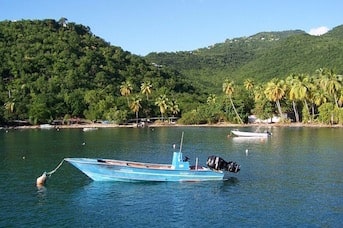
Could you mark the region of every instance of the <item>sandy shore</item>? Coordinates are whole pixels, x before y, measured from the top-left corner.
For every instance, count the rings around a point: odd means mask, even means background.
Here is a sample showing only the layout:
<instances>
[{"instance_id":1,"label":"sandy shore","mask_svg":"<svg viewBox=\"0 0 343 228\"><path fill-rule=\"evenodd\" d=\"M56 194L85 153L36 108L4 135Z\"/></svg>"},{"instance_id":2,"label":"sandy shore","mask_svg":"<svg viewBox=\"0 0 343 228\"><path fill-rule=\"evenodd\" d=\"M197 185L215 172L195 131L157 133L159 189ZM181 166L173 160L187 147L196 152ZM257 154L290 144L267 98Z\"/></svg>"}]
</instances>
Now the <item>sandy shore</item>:
<instances>
[{"instance_id":1,"label":"sandy shore","mask_svg":"<svg viewBox=\"0 0 343 228\"><path fill-rule=\"evenodd\" d=\"M150 124L145 127L262 127L266 128L275 127L310 127L317 128L322 127L329 128L338 128L343 127L343 125L339 125L311 124L296 123L282 124L277 123L269 124L232 124L228 123L212 124L187 125L175 124L162 124ZM133 128L137 128L136 124L123 125L113 124L109 124L93 123L91 124L82 124L60 125L56 125L51 128L57 128L61 129L70 128L70 129L77 128ZM41 129L40 125L36 125L34 126L25 126L9 127L15 129Z\"/></svg>"}]
</instances>

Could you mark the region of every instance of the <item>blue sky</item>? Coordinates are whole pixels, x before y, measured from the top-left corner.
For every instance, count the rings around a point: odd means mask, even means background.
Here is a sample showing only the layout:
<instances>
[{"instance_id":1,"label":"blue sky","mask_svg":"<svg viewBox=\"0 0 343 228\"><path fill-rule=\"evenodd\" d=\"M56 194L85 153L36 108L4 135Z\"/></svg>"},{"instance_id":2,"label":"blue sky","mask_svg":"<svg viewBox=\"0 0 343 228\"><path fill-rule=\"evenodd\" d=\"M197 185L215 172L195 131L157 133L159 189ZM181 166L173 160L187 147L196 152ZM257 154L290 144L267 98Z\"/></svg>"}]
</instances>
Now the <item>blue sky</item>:
<instances>
[{"instance_id":1,"label":"blue sky","mask_svg":"<svg viewBox=\"0 0 343 228\"><path fill-rule=\"evenodd\" d=\"M58 20L63 17L72 22L90 27L93 34L97 35L113 45L118 46L131 53L143 56L151 52L162 52L189 51L223 42L227 39L254 35L259 32L280 31L298 29L308 32L324 31L343 24L343 0L287 0L283 1L271 0L96 0L8 0L0 0L0 21L7 20L36 19L53 19Z\"/></svg>"}]
</instances>

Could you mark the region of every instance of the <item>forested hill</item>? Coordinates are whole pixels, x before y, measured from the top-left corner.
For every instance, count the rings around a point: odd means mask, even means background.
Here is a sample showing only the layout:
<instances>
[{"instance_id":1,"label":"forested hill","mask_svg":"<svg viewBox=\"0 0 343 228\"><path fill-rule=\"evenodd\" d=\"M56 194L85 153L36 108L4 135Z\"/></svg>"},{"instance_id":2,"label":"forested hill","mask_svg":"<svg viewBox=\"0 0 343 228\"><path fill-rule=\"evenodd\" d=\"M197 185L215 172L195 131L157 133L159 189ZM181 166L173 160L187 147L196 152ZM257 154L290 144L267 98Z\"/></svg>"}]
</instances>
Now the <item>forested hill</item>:
<instances>
[{"instance_id":1,"label":"forested hill","mask_svg":"<svg viewBox=\"0 0 343 228\"><path fill-rule=\"evenodd\" d=\"M161 65L170 66L179 70L191 80L195 82L197 86L206 89L204 85L210 90L213 88L219 88L225 78L229 78L239 83L246 78L251 78L259 82L265 82L275 77L283 78L293 73L307 73L312 74L317 69L324 67L332 69L341 74L343 73L343 26L338 26L322 36L312 36L300 30L277 32L264 32L248 37L238 38L227 40L223 43L219 43L209 47L198 49L193 51L170 53L151 53L145 57L146 59ZM214 90L209 92L218 92Z\"/></svg>"},{"instance_id":2,"label":"forested hill","mask_svg":"<svg viewBox=\"0 0 343 228\"><path fill-rule=\"evenodd\" d=\"M196 96L195 92L190 85L183 81L182 77L174 70L169 70L165 67L162 68L147 62L141 57L123 50L119 47L113 46L91 33L90 28L79 24L69 23L64 17L58 21L50 19L40 20L2 21L0 25L0 102L1 107L0 122L18 119L23 120L29 119L33 122L45 122L49 119L63 118L67 116L72 117L85 117L89 119L122 119L134 117L135 113L128 106L130 101L128 95L140 95L143 83L153 91L150 95L151 104L145 106L146 115L157 116L160 109L153 103L153 99L163 94L171 97L175 97L182 92L186 91Z\"/></svg>"},{"instance_id":3,"label":"forested hill","mask_svg":"<svg viewBox=\"0 0 343 228\"><path fill-rule=\"evenodd\" d=\"M145 57L151 61L155 61L164 65L170 65L178 69L186 71L190 69L208 69L206 68L215 69L220 69L227 68L236 69L253 60L257 56L270 48L275 46L281 41L292 35L299 34L304 34L304 32L297 30L298 31L274 32L268 32L270 33L263 32L247 38L236 38L231 40L229 39L222 43L218 43L208 47L198 49L193 51L165 52L157 53L153 52Z\"/></svg>"},{"instance_id":4,"label":"forested hill","mask_svg":"<svg viewBox=\"0 0 343 228\"><path fill-rule=\"evenodd\" d=\"M182 116L184 123L202 123L226 120L234 122L241 122L238 113L246 119L250 113L260 111L264 117L276 112L268 102L258 106L247 91L243 91L243 79L252 79L256 85L278 78L285 78L293 73L298 74L307 73L311 75L318 69L324 68L325 81L338 74L343 75L343 26L339 26L322 36L311 36L300 30L277 32L263 32L252 36L233 39L209 47L187 52L167 53L151 53L144 57L138 56L110 44L92 33L88 26L68 22L66 18L62 18L58 21L51 19L39 20L1 21L0 29L0 126L19 120L27 120L31 123L46 123L56 119L85 118L89 120L108 120L119 123L125 122L129 119L140 117L148 117ZM234 85L234 80L238 92L231 103L236 102L239 107L230 109L226 99ZM325 96L332 95L332 91L322 91ZM332 103L343 103L331 97ZM224 96L222 89L225 84L227 89ZM341 75L337 83L341 86ZM238 111L234 116L231 111ZM270 84L262 95L270 88ZM285 106L285 112L290 108Z\"/></svg>"}]
</instances>

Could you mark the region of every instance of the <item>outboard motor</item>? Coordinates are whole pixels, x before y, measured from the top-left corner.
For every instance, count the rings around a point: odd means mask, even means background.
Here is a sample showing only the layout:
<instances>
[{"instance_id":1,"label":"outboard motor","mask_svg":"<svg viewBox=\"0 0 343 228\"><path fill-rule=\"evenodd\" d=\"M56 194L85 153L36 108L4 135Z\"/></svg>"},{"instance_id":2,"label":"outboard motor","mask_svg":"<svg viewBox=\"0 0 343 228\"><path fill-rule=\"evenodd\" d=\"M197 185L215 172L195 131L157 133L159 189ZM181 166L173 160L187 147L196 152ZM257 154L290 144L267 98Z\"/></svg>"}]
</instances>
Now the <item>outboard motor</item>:
<instances>
[{"instance_id":1,"label":"outboard motor","mask_svg":"<svg viewBox=\"0 0 343 228\"><path fill-rule=\"evenodd\" d=\"M240 171L240 165L239 165L235 162L231 161L227 162L223 159L220 157L212 155L213 156L209 156L206 163L209 168L216 170L227 171L236 173Z\"/></svg>"}]
</instances>

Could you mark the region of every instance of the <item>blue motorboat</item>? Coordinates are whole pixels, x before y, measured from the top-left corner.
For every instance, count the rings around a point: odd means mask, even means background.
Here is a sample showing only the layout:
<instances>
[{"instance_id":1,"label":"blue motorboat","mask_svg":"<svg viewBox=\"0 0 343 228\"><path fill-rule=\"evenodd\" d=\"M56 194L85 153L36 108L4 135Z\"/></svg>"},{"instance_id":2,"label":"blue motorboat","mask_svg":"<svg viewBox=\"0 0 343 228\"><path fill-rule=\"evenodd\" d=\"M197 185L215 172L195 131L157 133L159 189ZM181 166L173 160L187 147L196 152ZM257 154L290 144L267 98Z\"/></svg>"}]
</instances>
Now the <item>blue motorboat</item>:
<instances>
[{"instance_id":1,"label":"blue motorboat","mask_svg":"<svg viewBox=\"0 0 343 228\"><path fill-rule=\"evenodd\" d=\"M137 181L209 181L222 180L226 179L226 173L229 172L236 173L240 171L240 166L235 162L227 162L223 159L217 156L211 156L206 160L207 167L201 166L198 165L198 160L195 161L195 165L191 166L187 157L183 157L181 150L182 146L182 140L181 142L180 151L173 152L172 163L170 164L165 164L147 163L131 161L104 159L80 158L65 158L64 160L70 163L94 181L126 181L130 182Z\"/></svg>"}]
</instances>

